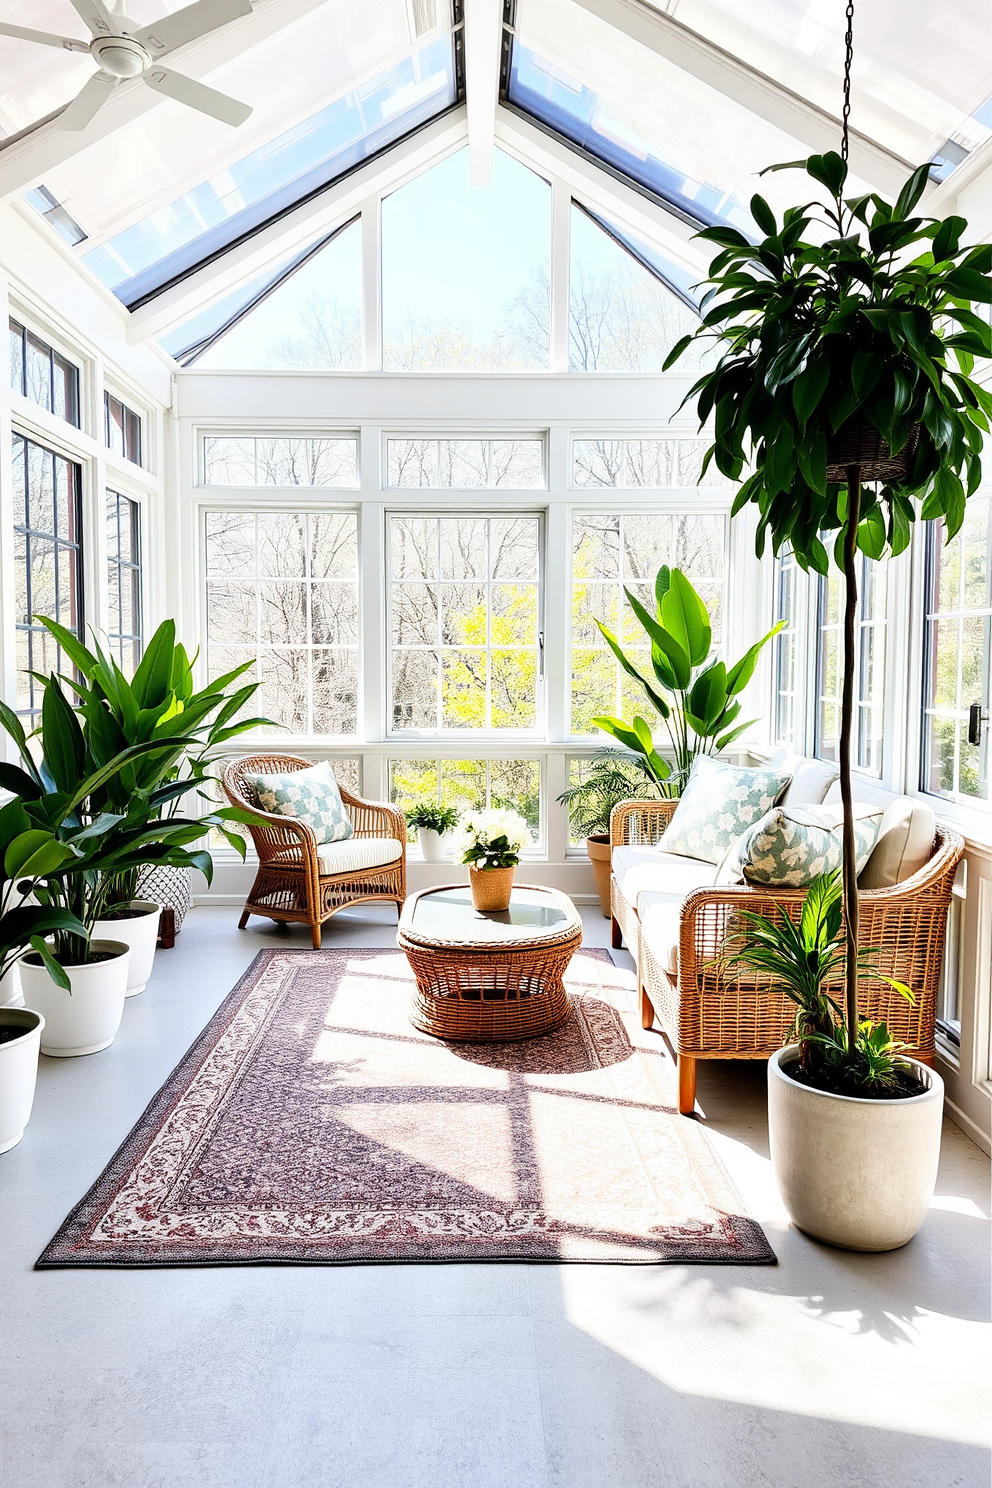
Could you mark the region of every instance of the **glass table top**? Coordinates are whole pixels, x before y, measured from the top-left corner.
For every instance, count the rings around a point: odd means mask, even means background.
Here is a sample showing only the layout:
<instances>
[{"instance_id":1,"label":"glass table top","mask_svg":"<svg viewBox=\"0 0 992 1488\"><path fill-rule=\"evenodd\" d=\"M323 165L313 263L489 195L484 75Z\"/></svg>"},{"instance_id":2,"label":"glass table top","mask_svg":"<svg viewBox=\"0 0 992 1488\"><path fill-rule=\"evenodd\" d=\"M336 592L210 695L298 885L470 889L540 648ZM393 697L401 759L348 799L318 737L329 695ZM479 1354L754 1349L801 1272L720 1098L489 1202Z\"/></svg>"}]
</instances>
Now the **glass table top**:
<instances>
[{"instance_id":1,"label":"glass table top","mask_svg":"<svg viewBox=\"0 0 992 1488\"><path fill-rule=\"evenodd\" d=\"M440 888L420 894L408 915L404 913L404 928L417 939L445 942L475 942L495 944L556 936L579 924L578 914L570 904L556 894L540 888L514 887L509 910L498 912L479 912L473 907L470 886L463 885Z\"/></svg>"}]
</instances>

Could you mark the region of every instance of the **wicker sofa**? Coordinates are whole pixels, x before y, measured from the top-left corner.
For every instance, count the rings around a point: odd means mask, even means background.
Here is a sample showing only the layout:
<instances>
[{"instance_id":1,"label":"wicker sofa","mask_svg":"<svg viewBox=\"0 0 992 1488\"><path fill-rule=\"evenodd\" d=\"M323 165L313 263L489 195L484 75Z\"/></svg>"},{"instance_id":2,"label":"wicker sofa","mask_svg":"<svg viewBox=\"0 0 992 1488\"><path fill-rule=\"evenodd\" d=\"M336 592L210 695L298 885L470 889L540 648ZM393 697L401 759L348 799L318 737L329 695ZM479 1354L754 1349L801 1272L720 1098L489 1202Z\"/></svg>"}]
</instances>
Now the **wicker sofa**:
<instances>
[{"instance_id":1,"label":"wicker sofa","mask_svg":"<svg viewBox=\"0 0 992 1488\"><path fill-rule=\"evenodd\" d=\"M614 869L611 879L613 946L625 943L636 961L642 1025L650 1029L656 1017L674 1050L678 1063L680 1113L694 1112L697 1059L766 1059L783 1043L794 1016L794 1006L757 973L731 977L717 963L736 909L799 918L805 890L716 884L717 865L663 853L663 834L678 803L674 801L627 802L615 808L610 819ZM860 890L860 944L879 948L878 970L908 984L916 995L912 1005L882 981L871 980L862 984L864 1014L880 1019L926 1063L932 1063L935 1051L935 1015L948 911L963 841L957 832L933 825L928 859L906 878L889 886ZM640 849L633 883L621 869L630 848ZM884 793L868 790L867 799L883 800Z\"/></svg>"},{"instance_id":2,"label":"wicker sofa","mask_svg":"<svg viewBox=\"0 0 992 1488\"><path fill-rule=\"evenodd\" d=\"M290 755L260 754L233 760L224 770L222 782L227 799L234 805L252 810L264 823L249 828L259 859L258 871L238 925L243 930L252 914L279 921L307 923L311 928L313 948L320 948L322 924L340 910L365 900L395 902L399 913L406 898L406 822L402 811L392 805L361 800L339 785L340 795L352 821L354 836L341 842L318 844L311 827L290 817L259 810L247 781L252 775L287 773L312 767L314 761Z\"/></svg>"}]
</instances>

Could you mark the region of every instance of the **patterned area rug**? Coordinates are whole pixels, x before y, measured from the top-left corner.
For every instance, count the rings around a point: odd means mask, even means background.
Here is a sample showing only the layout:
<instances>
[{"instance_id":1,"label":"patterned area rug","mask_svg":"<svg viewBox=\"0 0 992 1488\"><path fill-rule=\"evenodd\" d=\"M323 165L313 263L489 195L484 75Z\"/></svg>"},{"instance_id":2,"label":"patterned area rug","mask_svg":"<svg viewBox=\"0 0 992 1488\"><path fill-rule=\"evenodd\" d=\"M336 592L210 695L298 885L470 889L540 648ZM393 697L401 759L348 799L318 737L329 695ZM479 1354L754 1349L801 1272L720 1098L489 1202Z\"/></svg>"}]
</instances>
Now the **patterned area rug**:
<instances>
[{"instance_id":1,"label":"patterned area rug","mask_svg":"<svg viewBox=\"0 0 992 1488\"><path fill-rule=\"evenodd\" d=\"M441 1043L415 1030L405 1017L413 983L403 954L380 950L262 951L150 1105L115 1157L39 1258L38 1267L518 1260L544 1261L769 1263L776 1260L759 1225L746 1215L701 1126L675 1114L674 1070L656 1035L644 1035L637 1024L632 976L615 968L605 951L584 951L573 959L567 979L574 1012L553 1034L514 1044Z\"/></svg>"}]
</instances>

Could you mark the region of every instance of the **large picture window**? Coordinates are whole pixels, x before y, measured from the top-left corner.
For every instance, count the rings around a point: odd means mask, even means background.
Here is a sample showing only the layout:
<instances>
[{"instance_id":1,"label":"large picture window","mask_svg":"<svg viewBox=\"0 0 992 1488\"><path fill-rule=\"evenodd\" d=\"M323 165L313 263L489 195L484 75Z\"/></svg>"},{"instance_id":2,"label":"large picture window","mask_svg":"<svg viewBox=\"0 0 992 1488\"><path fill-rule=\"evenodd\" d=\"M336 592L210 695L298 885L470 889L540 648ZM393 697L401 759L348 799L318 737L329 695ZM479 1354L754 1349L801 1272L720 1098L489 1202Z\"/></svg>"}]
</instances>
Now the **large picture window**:
<instances>
[{"instance_id":1,"label":"large picture window","mask_svg":"<svg viewBox=\"0 0 992 1488\"><path fill-rule=\"evenodd\" d=\"M571 732L577 736L593 733L593 718L603 715L642 716L653 726L655 717L640 686L622 670L596 627L599 619L619 638L638 669L651 676L650 647L623 594L626 586L654 613L654 578L661 564L682 568L707 604L713 627L713 645L720 647L725 568L726 520L719 514L614 513L602 511L574 515L572 531L572 580Z\"/></svg>"},{"instance_id":2,"label":"large picture window","mask_svg":"<svg viewBox=\"0 0 992 1488\"><path fill-rule=\"evenodd\" d=\"M537 515L495 517L396 515L390 519L391 717L392 729L432 734L466 730L531 732L539 726L541 700L540 543L541 523Z\"/></svg>"},{"instance_id":3,"label":"large picture window","mask_svg":"<svg viewBox=\"0 0 992 1488\"><path fill-rule=\"evenodd\" d=\"M63 670L62 651L36 617L40 615L56 620L82 638L83 634L83 602L79 465L16 433L12 439L14 520L15 607L17 687L16 710L33 717L41 707L40 687L29 674L33 671L46 675Z\"/></svg>"},{"instance_id":4,"label":"large picture window","mask_svg":"<svg viewBox=\"0 0 992 1488\"><path fill-rule=\"evenodd\" d=\"M882 761L886 595L886 566L862 556L859 565L854 687L855 717L852 761L858 768L877 775L881 773ZM815 732L815 752L820 759L838 759L843 675L843 622L844 586L840 574L833 573L820 579L817 604L818 640L816 663L817 697Z\"/></svg>"},{"instance_id":5,"label":"large picture window","mask_svg":"<svg viewBox=\"0 0 992 1488\"><path fill-rule=\"evenodd\" d=\"M284 511L211 510L205 514L206 620L209 671L212 677L253 659L261 685L255 700L257 711L296 735L348 735L356 733L358 698L358 581L357 516L353 513L319 513Z\"/></svg>"},{"instance_id":6,"label":"large picture window","mask_svg":"<svg viewBox=\"0 0 992 1488\"><path fill-rule=\"evenodd\" d=\"M108 638L112 652L126 675L133 673L141 658L143 639L141 582L140 509L138 503L125 495L107 490L108 633Z\"/></svg>"},{"instance_id":7,"label":"large picture window","mask_svg":"<svg viewBox=\"0 0 992 1488\"><path fill-rule=\"evenodd\" d=\"M926 583L924 737L922 788L935 794L989 800L989 726L992 678L992 500L986 491L970 499L962 529L948 545L940 523L929 526Z\"/></svg>"},{"instance_id":8,"label":"large picture window","mask_svg":"<svg viewBox=\"0 0 992 1488\"><path fill-rule=\"evenodd\" d=\"M390 800L405 810L419 803L429 802L453 807L459 811L499 808L515 810L523 817L537 841L541 836L541 767L538 759L403 759L391 761L389 767Z\"/></svg>"}]
</instances>

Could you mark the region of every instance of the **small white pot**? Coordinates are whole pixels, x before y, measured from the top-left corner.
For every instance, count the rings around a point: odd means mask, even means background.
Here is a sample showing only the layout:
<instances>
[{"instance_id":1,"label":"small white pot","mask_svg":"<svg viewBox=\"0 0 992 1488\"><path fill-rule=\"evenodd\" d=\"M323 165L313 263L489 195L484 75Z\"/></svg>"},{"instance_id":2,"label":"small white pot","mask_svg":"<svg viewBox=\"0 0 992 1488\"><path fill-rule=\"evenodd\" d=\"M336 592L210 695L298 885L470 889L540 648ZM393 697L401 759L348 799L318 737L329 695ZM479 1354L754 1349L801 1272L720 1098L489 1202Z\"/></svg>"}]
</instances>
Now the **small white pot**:
<instances>
[{"instance_id":1,"label":"small white pot","mask_svg":"<svg viewBox=\"0 0 992 1488\"><path fill-rule=\"evenodd\" d=\"M773 1169L783 1200L795 1225L815 1238L844 1249L882 1252L903 1246L916 1234L926 1216L935 1185L939 1156L944 1086L936 1072L914 1060L907 1061L928 1087L923 1093L893 1101L844 1096L817 1090L791 1079L781 1068L797 1061L798 1045L790 1045L771 1056L768 1066L769 1137Z\"/></svg>"},{"instance_id":2,"label":"small white pot","mask_svg":"<svg viewBox=\"0 0 992 1488\"><path fill-rule=\"evenodd\" d=\"M23 1007L24 1003L20 980L18 964L14 962L0 979L0 1008L9 1007L18 1008Z\"/></svg>"},{"instance_id":3,"label":"small white pot","mask_svg":"<svg viewBox=\"0 0 992 1488\"><path fill-rule=\"evenodd\" d=\"M430 862L441 862L445 860L449 833L441 834L431 829L419 828L418 833L419 846L424 860Z\"/></svg>"},{"instance_id":4,"label":"small white pot","mask_svg":"<svg viewBox=\"0 0 992 1488\"><path fill-rule=\"evenodd\" d=\"M8 1007L0 1011L0 1028L24 1030L15 1039L0 1044L0 1154L8 1151L20 1141L32 1109L36 1083L40 1040L45 1024L44 1017L30 1009Z\"/></svg>"},{"instance_id":5,"label":"small white pot","mask_svg":"<svg viewBox=\"0 0 992 1488\"><path fill-rule=\"evenodd\" d=\"M69 1057L89 1054L104 1049L112 1043L121 1022L127 987L130 952L126 943L110 940L91 940L91 951L113 953L111 959L93 964L64 967L70 979L71 993L58 987L39 958L32 953L20 962L22 985L27 1005L41 1013L45 1023L40 1052L52 1057Z\"/></svg>"},{"instance_id":6,"label":"small white pot","mask_svg":"<svg viewBox=\"0 0 992 1488\"><path fill-rule=\"evenodd\" d=\"M151 973L155 955L161 905L148 900L135 899L130 904L131 918L99 920L93 924L92 938L117 940L127 945L131 951L126 997L133 997L144 990Z\"/></svg>"}]
</instances>

